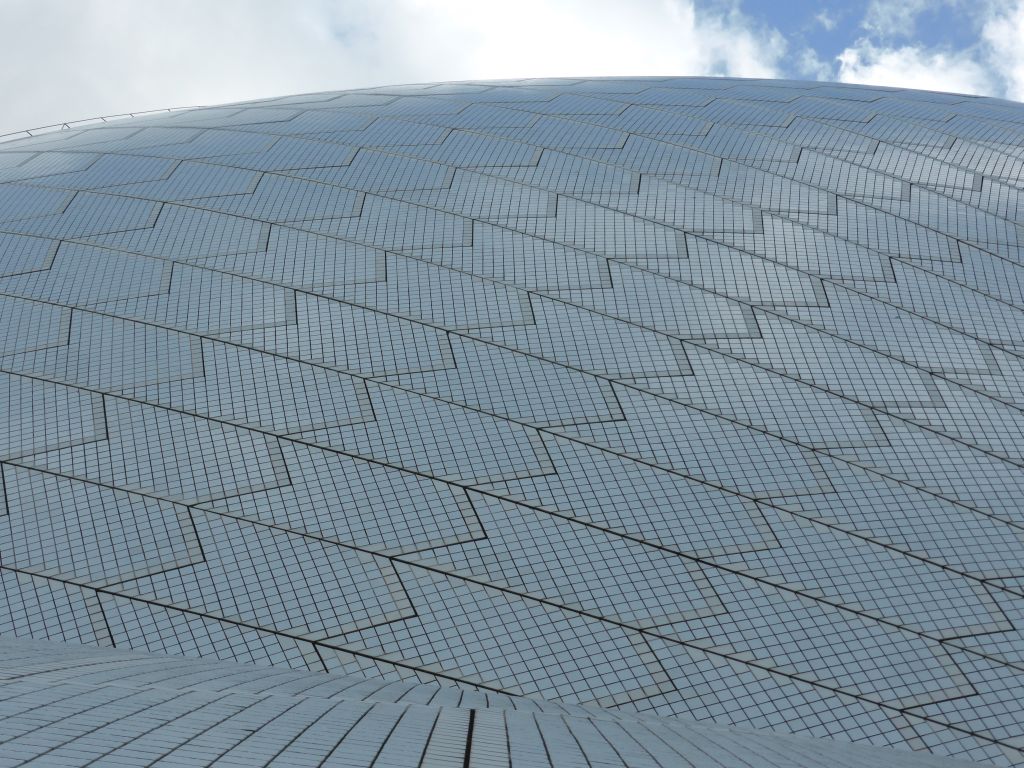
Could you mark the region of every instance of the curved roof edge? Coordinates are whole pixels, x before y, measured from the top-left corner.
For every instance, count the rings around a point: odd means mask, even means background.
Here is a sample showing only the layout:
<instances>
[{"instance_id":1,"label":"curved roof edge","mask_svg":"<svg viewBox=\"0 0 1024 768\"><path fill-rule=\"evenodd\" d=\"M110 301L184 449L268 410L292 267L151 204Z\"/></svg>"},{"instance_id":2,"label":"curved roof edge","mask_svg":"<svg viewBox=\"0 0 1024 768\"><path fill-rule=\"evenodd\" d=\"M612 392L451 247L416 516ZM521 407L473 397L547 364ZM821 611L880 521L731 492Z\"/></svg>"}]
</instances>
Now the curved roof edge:
<instances>
[{"instance_id":1,"label":"curved roof edge","mask_svg":"<svg viewBox=\"0 0 1024 768\"><path fill-rule=\"evenodd\" d=\"M6 762L22 760L103 759L105 764L140 765L163 759L183 758L195 765L244 759L248 765L338 764L437 765L545 765L658 766L698 765L702 768L950 768L972 764L915 753L724 727L684 720L649 717L421 683L387 683L351 675L331 675L0 637L0 746Z\"/></svg>"}]
</instances>

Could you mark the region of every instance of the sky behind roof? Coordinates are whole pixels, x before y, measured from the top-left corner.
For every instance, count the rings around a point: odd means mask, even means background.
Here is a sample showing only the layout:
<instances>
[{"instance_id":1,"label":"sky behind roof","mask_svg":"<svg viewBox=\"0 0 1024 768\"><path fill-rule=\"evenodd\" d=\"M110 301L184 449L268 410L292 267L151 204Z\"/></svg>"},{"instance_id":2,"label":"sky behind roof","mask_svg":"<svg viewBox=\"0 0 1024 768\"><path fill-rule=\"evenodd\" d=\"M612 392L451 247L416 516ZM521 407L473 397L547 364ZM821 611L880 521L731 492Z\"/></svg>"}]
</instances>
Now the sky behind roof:
<instances>
[{"instance_id":1,"label":"sky behind roof","mask_svg":"<svg viewBox=\"0 0 1024 768\"><path fill-rule=\"evenodd\" d=\"M555 76L643 75L722 75L842 81L980 94L1024 101L1024 0L514 0L290 0L0 0L0 133L69 120L165 107L218 103L285 94L426 81Z\"/></svg>"}]
</instances>

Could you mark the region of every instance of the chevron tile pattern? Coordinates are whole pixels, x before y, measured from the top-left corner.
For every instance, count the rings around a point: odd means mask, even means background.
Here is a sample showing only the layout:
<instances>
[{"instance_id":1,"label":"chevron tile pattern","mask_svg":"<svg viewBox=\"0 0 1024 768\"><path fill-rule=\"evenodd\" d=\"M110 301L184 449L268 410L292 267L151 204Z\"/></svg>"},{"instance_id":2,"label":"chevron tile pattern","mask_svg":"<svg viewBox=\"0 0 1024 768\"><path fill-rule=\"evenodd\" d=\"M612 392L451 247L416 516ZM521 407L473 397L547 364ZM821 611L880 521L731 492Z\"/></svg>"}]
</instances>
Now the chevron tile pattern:
<instances>
[{"instance_id":1,"label":"chevron tile pattern","mask_svg":"<svg viewBox=\"0 0 1024 768\"><path fill-rule=\"evenodd\" d=\"M927 753L998 766L1024 766L1024 226L1024 106L990 99L822 83L668 78L435 84L297 96L97 124L0 143L0 634L25 638L320 672L548 701L613 718L682 719Z\"/></svg>"}]
</instances>

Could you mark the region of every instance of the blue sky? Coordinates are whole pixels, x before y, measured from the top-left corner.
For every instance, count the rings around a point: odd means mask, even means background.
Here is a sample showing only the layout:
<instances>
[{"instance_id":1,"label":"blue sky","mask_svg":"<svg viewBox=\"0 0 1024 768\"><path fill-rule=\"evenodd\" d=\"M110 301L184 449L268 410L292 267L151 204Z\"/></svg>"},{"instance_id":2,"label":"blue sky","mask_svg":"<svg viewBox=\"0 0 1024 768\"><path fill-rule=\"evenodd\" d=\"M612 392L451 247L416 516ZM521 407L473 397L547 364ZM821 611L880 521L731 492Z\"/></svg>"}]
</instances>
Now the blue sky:
<instances>
[{"instance_id":1,"label":"blue sky","mask_svg":"<svg viewBox=\"0 0 1024 768\"><path fill-rule=\"evenodd\" d=\"M748 15L762 24L776 27L784 34L794 51L806 47L813 49L825 60L832 59L859 39L867 37L905 44L916 44L932 48L959 49L968 47L976 43L984 15L980 4L959 2L934 2L923 4L908 2L892 3L795 0L784 2L769 2L765 0L745 0L737 6ZM710 10L723 6L712 1L699 4ZM887 17L893 21L903 23L883 24Z\"/></svg>"},{"instance_id":2,"label":"blue sky","mask_svg":"<svg viewBox=\"0 0 1024 768\"><path fill-rule=\"evenodd\" d=\"M415 82L526 77L626 75L721 75L839 81L988 95L1024 101L1024 0L610 0L145 0L0 0L0 133L69 120L163 107L221 103L284 94Z\"/></svg>"},{"instance_id":3,"label":"blue sky","mask_svg":"<svg viewBox=\"0 0 1024 768\"><path fill-rule=\"evenodd\" d=\"M903 61L911 71L917 63L944 64L962 63L977 83L967 91L1007 97L1012 84L993 54L993 40L1002 28L1019 33L1019 3L984 0L866 0L842 2L838 0L771 2L764 0L738 0L734 3L698 0L698 6L709 13L720 13L725 9L736 9L761 27L778 29L787 46L777 62L781 75L802 79L835 80L864 79L866 69L877 68L875 75L900 84L901 76L917 74L888 68L883 63L889 59L891 68ZM950 77L954 84L971 83L967 79Z\"/></svg>"}]
</instances>

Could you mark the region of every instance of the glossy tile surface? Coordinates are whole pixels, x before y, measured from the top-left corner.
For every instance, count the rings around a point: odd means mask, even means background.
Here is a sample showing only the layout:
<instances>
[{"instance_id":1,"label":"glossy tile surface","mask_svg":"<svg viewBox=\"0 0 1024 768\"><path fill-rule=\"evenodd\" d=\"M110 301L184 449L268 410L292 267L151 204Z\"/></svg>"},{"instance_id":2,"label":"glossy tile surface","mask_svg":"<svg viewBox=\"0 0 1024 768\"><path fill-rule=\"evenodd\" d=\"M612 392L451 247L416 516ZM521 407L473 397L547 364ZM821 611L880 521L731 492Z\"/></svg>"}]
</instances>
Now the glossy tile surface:
<instances>
[{"instance_id":1,"label":"glossy tile surface","mask_svg":"<svg viewBox=\"0 0 1024 768\"><path fill-rule=\"evenodd\" d=\"M1024 239L1022 216L1024 105L982 98L815 83L669 78L435 84L298 96L95 125L0 143L0 634L77 644L458 686L642 716L674 717L894 748L1006 766L1024 765Z\"/></svg>"},{"instance_id":2,"label":"glossy tile surface","mask_svg":"<svg viewBox=\"0 0 1024 768\"><path fill-rule=\"evenodd\" d=\"M216 766L402 766L487 768L585 766L609 768L753 768L962 768L972 764L927 755L722 727L671 718L647 717L421 683L392 683L355 676L265 669L222 662L150 655L0 638L0 765Z\"/></svg>"}]
</instances>

